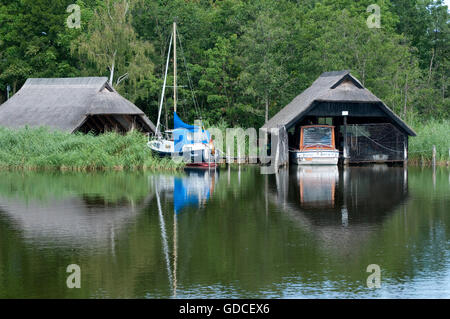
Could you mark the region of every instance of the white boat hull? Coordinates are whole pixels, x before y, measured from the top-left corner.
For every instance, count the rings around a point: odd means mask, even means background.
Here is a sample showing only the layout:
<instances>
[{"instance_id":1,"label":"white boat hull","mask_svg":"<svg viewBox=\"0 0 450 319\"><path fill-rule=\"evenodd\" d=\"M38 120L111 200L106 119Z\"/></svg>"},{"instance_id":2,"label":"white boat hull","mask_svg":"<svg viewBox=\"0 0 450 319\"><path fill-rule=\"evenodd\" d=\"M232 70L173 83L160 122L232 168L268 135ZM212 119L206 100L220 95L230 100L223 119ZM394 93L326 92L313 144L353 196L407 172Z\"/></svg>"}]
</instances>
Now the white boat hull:
<instances>
[{"instance_id":1,"label":"white boat hull","mask_svg":"<svg viewBox=\"0 0 450 319\"><path fill-rule=\"evenodd\" d=\"M160 156L162 157L167 156L171 156L174 152L174 142L172 141L167 140L163 139L153 139L155 140L150 140L147 144L149 148Z\"/></svg>"},{"instance_id":2,"label":"white boat hull","mask_svg":"<svg viewBox=\"0 0 450 319\"><path fill-rule=\"evenodd\" d=\"M172 141L161 139L155 139L148 142L148 146L150 149L161 157L183 158L183 160L189 163L214 163L219 162L220 156L218 151L213 155L208 145L201 143L196 143L184 145L181 152L174 152L174 142Z\"/></svg>"},{"instance_id":3,"label":"white boat hull","mask_svg":"<svg viewBox=\"0 0 450 319\"><path fill-rule=\"evenodd\" d=\"M339 157L339 151L335 150L325 150L321 151L290 151L291 163L298 165L337 165Z\"/></svg>"}]
</instances>

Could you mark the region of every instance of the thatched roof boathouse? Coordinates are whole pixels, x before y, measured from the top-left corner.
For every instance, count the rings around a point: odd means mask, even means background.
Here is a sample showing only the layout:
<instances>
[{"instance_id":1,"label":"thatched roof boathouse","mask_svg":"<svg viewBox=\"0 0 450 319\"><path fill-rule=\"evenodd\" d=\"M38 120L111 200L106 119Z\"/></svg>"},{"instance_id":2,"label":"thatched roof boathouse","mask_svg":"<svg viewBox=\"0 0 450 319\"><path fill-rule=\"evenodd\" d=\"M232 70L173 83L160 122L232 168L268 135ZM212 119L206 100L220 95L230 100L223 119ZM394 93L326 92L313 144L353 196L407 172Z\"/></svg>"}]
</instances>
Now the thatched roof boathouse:
<instances>
[{"instance_id":1,"label":"thatched roof boathouse","mask_svg":"<svg viewBox=\"0 0 450 319\"><path fill-rule=\"evenodd\" d=\"M109 84L107 77L85 77L81 78L30 78L14 96L0 106L0 126L12 128L18 128L26 126L33 127L45 126L55 129L68 132L93 132L97 134L107 131L114 130L121 132L127 132L133 127L144 132L155 132L155 126L139 108L116 92Z\"/></svg>"},{"instance_id":2,"label":"thatched roof boathouse","mask_svg":"<svg viewBox=\"0 0 450 319\"><path fill-rule=\"evenodd\" d=\"M368 90L348 71L324 72L312 85L294 99L267 122L261 129L268 131L275 130L288 132L289 140L281 145L279 151L282 161L278 163L283 165L288 157L286 153L288 148L298 148L299 131L301 126L315 124L327 124L335 126L336 146L340 152L341 161L347 163L382 162L405 162L407 158L408 136L416 136L415 132L405 123L382 101Z\"/></svg>"}]
</instances>

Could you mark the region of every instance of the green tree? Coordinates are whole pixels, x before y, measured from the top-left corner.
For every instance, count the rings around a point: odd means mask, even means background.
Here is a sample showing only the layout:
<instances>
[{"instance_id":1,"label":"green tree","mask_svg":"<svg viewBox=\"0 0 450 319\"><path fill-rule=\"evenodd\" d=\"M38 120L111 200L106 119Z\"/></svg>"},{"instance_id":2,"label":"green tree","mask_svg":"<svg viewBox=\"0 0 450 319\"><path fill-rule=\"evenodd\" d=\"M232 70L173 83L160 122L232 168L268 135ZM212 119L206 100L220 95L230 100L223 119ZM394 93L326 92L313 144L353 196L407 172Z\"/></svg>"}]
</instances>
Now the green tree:
<instances>
[{"instance_id":1,"label":"green tree","mask_svg":"<svg viewBox=\"0 0 450 319\"><path fill-rule=\"evenodd\" d=\"M263 11L258 16L254 22L243 28L243 33L241 40L242 71L240 75L240 80L243 87L243 93L253 97L256 105L263 105L263 113L258 110L254 114L263 114L266 122L269 117L269 105L276 103L276 97L284 84L289 78L285 65L286 57L281 49L288 36L288 30L280 25L281 17L275 12L267 12Z\"/></svg>"},{"instance_id":2,"label":"green tree","mask_svg":"<svg viewBox=\"0 0 450 319\"><path fill-rule=\"evenodd\" d=\"M216 121L227 115L227 111L230 112L236 102L234 94L237 83L237 77L239 68L235 61L237 36L233 35L229 38L218 37L215 47L206 51L206 55L208 63L206 67L199 65L195 65L195 70L201 74L199 82L199 87L197 91L200 96L205 96L207 102L210 107L208 111L208 116L211 120Z\"/></svg>"},{"instance_id":3,"label":"green tree","mask_svg":"<svg viewBox=\"0 0 450 319\"><path fill-rule=\"evenodd\" d=\"M309 40L310 48L304 56L302 64L313 70L317 70L318 74L325 71L346 69L351 70L354 75L361 80L362 84L387 103L396 113L406 117L409 113L414 112L413 107L417 96L416 91L420 90L421 74L417 59L414 54L414 49L410 47L408 41L404 36L393 33L391 28L370 29L366 26L366 15L355 14L345 9L328 11L328 23L321 27L320 33L313 39ZM310 28L314 28L315 24L311 24Z\"/></svg>"},{"instance_id":4,"label":"green tree","mask_svg":"<svg viewBox=\"0 0 450 319\"><path fill-rule=\"evenodd\" d=\"M80 58L86 57L93 66L95 71L101 74L105 74L106 70L109 70L109 83L133 101L141 95L146 94L140 88L140 83L150 76L153 69L153 64L149 59L152 49L152 47L148 41L144 41L139 38L132 25L132 17L131 13L134 3L126 0L109 0L104 4L96 9L93 17L89 22L86 33L82 34L72 47L72 51L80 56ZM121 85L125 79L128 85ZM87 65L87 70L92 66Z\"/></svg>"},{"instance_id":5,"label":"green tree","mask_svg":"<svg viewBox=\"0 0 450 319\"><path fill-rule=\"evenodd\" d=\"M67 28L65 22L68 15L66 8L72 1L64 0L53 0L51 7L46 0L0 0L0 92L5 90L7 84L11 85L14 94L28 77L53 77L76 76L78 72L73 58L70 54L69 43L79 34L79 30Z\"/></svg>"},{"instance_id":6,"label":"green tree","mask_svg":"<svg viewBox=\"0 0 450 319\"><path fill-rule=\"evenodd\" d=\"M448 75L450 71L450 65L449 61L450 51L450 45L449 14L448 7L440 0L397 0L393 2L393 12L399 17L396 27L398 32L404 34L411 42L412 46L416 48L414 54L418 57L421 70L420 94L417 94L416 109L419 113L428 117L449 116L450 112L450 100L448 96L449 86Z\"/></svg>"},{"instance_id":7,"label":"green tree","mask_svg":"<svg viewBox=\"0 0 450 319\"><path fill-rule=\"evenodd\" d=\"M367 8L374 0L276 0L224 0L220 1L150 0L75 0L81 8L81 29L71 29L66 26L67 7L73 0L55 0L50 7L47 0L0 0L0 102L4 100L6 84L10 84L15 92L28 77L54 77L100 75L113 76L112 82L119 92L134 102L154 120L157 114L172 22L177 19L179 35L184 51L179 45L179 84L185 86L192 83L196 98L195 104L189 89L179 89L179 110L184 120L191 121L200 116L212 123L224 120L232 125L257 127L310 85L322 72L348 68L371 90L404 118L419 116L423 118L450 116L449 82L448 77L450 65L449 12L442 0L382 0L375 2L381 7L381 29L370 29L366 26ZM171 95L168 89L165 120L171 120ZM173 84L172 73L169 69L168 85Z\"/></svg>"}]
</instances>

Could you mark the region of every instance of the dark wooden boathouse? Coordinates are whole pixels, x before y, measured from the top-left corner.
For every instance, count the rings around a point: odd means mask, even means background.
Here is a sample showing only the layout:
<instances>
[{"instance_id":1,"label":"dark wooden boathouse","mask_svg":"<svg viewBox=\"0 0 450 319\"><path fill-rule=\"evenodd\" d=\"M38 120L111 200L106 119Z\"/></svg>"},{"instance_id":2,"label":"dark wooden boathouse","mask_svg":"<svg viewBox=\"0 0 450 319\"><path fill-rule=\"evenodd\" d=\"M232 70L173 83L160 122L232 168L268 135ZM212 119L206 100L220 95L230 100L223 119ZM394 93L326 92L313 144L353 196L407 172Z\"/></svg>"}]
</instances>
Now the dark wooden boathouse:
<instances>
[{"instance_id":1,"label":"dark wooden boathouse","mask_svg":"<svg viewBox=\"0 0 450 319\"><path fill-rule=\"evenodd\" d=\"M327 124L335 126L336 147L340 150L340 162L345 164L382 162L387 163L406 163L408 156L408 137L417 135L414 131L393 112L387 105L368 90L348 71L324 72L312 85L294 99L267 122L262 128L265 131L278 136L276 147L276 161L278 165L288 164L288 148L298 148L299 131L301 126L315 124Z\"/></svg>"},{"instance_id":2,"label":"dark wooden boathouse","mask_svg":"<svg viewBox=\"0 0 450 319\"><path fill-rule=\"evenodd\" d=\"M155 132L155 126L137 106L123 97L109 85L107 77L84 77L80 78L29 78L19 91L7 101L0 106L0 126L13 128L46 126L50 128L68 132L92 132L96 134L111 131L126 132L134 128L144 132Z\"/></svg>"}]
</instances>

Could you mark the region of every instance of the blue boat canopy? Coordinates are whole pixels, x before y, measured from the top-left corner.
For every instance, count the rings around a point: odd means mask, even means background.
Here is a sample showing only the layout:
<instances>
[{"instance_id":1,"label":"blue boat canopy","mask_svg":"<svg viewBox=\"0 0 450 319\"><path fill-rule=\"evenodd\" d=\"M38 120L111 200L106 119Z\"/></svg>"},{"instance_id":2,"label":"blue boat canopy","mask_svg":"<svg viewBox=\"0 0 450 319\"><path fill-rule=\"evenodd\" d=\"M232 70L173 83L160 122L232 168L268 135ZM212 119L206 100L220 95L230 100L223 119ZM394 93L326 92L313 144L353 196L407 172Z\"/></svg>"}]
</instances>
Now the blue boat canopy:
<instances>
[{"instance_id":1,"label":"blue boat canopy","mask_svg":"<svg viewBox=\"0 0 450 319\"><path fill-rule=\"evenodd\" d=\"M173 133L174 141L174 152L181 152L183 147L185 144L204 143L206 144L209 143L211 135L207 130L204 130L199 126L187 124L182 121L174 111L174 129Z\"/></svg>"},{"instance_id":2,"label":"blue boat canopy","mask_svg":"<svg viewBox=\"0 0 450 319\"><path fill-rule=\"evenodd\" d=\"M174 129L183 128L183 129L194 130L199 129L201 128L197 126L184 123L179 117L175 111L174 114Z\"/></svg>"}]
</instances>

